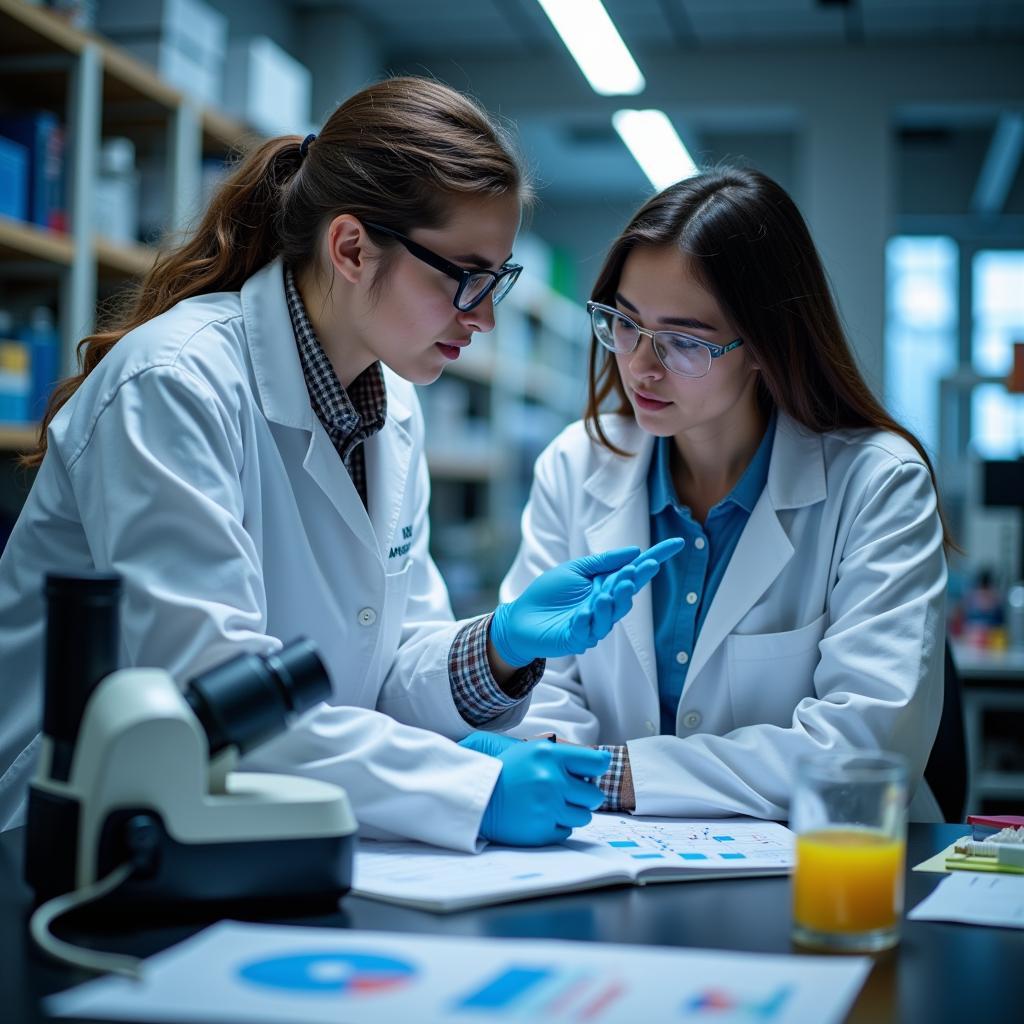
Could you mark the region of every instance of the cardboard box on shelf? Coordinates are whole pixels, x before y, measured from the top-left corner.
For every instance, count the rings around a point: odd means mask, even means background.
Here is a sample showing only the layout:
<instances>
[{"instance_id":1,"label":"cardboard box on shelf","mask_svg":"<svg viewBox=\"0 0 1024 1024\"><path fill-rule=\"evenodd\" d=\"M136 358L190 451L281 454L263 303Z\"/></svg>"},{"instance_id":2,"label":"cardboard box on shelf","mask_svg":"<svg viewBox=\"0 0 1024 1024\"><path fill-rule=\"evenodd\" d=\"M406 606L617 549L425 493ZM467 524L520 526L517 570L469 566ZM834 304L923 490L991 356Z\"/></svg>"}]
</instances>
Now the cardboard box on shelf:
<instances>
[{"instance_id":1,"label":"cardboard box on shelf","mask_svg":"<svg viewBox=\"0 0 1024 1024\"><path fill-rule=\"evenodd\" d=\"M138 40L151 41L162 39L195 58L208 54L223 60L227 45L228 23L224 15L200 0L99 0L97 23L99 31L120 41Z\"/></svg>"},{"instance_id":2,"label":"cardboard box on shelf","mask_svg":"<svg viewBox=\"0 0 1024 1024\"><path fill-rule=\"evenodd\" d=\"M171 43L163 40L129 42L122 44L124 49L140 60L151 65L165 81L202 105L221 106L223 92L222 63L217 61L206 62L194 58Z\"/></svg>"},{"instance_id":3,"label":"cardboard box on shelf","mask_svg":"<svg viewBox=\"0 0 1024 1024\"><path fill-rule=\"evenodd\" d=\"M100 0L98 27L117 44L139 59L152 65L165 80L201 104L215 106L222 102L223 67L227 42L227 18L200 0Z\"/></svg>"},{"instance_id":4,"label":"cardboard box on shelf","mask_svg":"<svg viewBox=\"0 0 1024 1024\"><path fill-rule=\"evenodd\" d=\"M228 48L224 86L224 104L229 113L267 134L304 134L310 123L311 93L311 73L307 67L292 57L266 36L252 36L231 41Z\"/></svg>"}]
</instances>

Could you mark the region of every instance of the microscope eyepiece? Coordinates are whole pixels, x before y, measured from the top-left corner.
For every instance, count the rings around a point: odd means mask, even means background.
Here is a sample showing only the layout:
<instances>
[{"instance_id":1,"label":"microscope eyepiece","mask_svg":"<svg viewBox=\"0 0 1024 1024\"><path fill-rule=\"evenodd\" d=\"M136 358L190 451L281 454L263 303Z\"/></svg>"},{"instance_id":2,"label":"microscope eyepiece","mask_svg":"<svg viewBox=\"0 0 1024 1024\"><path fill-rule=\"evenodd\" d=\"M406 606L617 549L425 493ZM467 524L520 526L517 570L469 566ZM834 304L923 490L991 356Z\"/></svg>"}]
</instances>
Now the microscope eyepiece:
<instances>
[{"instance_id":1,"label":"microscope eyepiece","mask_svg":"<svg viewBox=\"0 0 1024 1024\"><path fill-rule=\"evenodd\" d=\"M244 753L285 729L291 719L328 697L331 691L330 680L312 642L303 637L268 655L244 654L223 663L192 679L186 688L184 697L207 733L211 757L232 744Z\"/></svg>"},{"instance_id":2,"label":"microscope eyepiece","mask_svg":"<svg viewBox=\"0 0 1024 1024\"><path fill-rule=\"evenodd\" d=\"M119 666L121 577L116 573L83 572L74 574L46 574L44 592L47 605L43 732L53 743L51 778L68 781L73 753L85 707L97 685Z\"/></svg>"}]
</instances>

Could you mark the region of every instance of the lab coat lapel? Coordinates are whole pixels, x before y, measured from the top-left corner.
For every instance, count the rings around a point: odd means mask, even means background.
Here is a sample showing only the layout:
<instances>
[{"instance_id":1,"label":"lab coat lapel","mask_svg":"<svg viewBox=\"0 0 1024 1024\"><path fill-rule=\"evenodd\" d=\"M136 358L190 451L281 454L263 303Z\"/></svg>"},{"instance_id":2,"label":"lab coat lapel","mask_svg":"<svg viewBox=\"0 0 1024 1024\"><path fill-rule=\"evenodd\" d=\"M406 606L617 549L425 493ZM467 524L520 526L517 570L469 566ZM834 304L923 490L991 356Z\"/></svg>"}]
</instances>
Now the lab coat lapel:
<instances>
[{"instance_id":1,"label":"lab coat lapel","mask_svg":"<svg viewBox=\"0 0 1024 1024\"><path fill-rule=\"evenodd\" d=\"M823 501L827 495L821 437L804 429L783 413L779 413L767 483L746 524L697 638L687 675L688 685L694 681L716 650L779 576L794 554L794 547L778 515L779 510L796 508Z\"/></svg>"},{"instance_id":2,"label":"lab coat lapel","mask_svg":"<svg viewBox=\"0 0 1024 1024\"><path fill-rule=\"evenodd\" d=\"M399 525L399 518L408 486L413 443L408 427L411 411L389 386L387 419L381 431L365 442L369 514L384 564L388 565L388 554L392 546L402 543L398 538ZM390 371L385 370L386 381Z\"/></svg>"},{"instance_id":3,"label":"lab coat lapel","mask_svg":"<svg viewBox=\"0 0 1024 1024\"><path fill-rule=\"evenodd\" d=\"M249 278L241 290L242 309L254 382L264 414L271 423L307 432L310 440L303 460L303 468L323 492L358 540L376 552L378 547L371 523L357 491L333 444L312 410L285 295L283 263L278 258Z\"/></svg>"},{"instance_id":4,"label":"lab coat lapel","mask_svg":"<svg viewBox=\"0 0 1024 1024\"><path fill-rule=\"evenodd\" d=\"M584 530L590 552L597 553L625 546L648 547L650 542L650 516L648 491L646 480L654 439L639 429L634 422L617 419L605 424L607 434L616 446L636 454L626 460L606 450L600 452L600 464L584 485L584 489L609 508L608 513L591 524ZM654 635L651 588L646 585L634 598L632 609L620 623L653 693L657 693L657 670L653 639Z\"/></svg>"},{"instance_id":5,"label":"lab coat lapel","mask_svg":"<svg viewBox=\"0 0 1024 1024\"><path fill-rule=\"evenodd\" d=\"M332 442L320 423L315 422L307 451L303 461L303 468L310 476L331 502L335 509L349 527L356 538L374 553L378 552L378 545L371 522L357 489Z\"/></svg>"}]
</instances>

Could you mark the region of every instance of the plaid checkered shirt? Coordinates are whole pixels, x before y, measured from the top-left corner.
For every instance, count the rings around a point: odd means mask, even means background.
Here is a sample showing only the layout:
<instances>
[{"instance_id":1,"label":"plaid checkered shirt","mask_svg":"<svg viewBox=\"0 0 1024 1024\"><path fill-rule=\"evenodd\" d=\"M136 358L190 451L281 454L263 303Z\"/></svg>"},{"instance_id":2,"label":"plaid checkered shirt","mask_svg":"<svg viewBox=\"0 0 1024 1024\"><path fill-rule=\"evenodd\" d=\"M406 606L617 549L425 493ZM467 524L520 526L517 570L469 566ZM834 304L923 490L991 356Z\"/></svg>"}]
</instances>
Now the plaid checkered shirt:
<instances>
[{"instance_id":1,"label":"plaid checkered shirt","mask_svg":"<svg viewBox=\"0 0 1024 1024\"><path fill-rule=\"evenodd\" d=\"M605 795L605 801L598 810L605 811L617 811L623 809L623 785L628 764L628 748L624 745L598 745L597 749L610 751L611 759L609 769L595 781Z\"/></svg>"},{"instance_id":2,"label":"plaid checkered shirt","mask_svg":"<svg viewBox=\"0 0 1024 1024\"><path fill-rule=\"evenodd\" d=\"M313 409L337 451L365 507L368 500L363 442L384 428L387 409L386 385L380 363L376 362L356 378L347 390L341 383L317 338L305 308L291 269L285 268L285 287L287 302L305 382ZM481 726L502 714L528 696L543 674L546 661L538 659L518 671L502 688L494 678L487 655L487 643L491 614L468 623L455 636L449 654L449 678L453 698L460 715L472 726Z\"/></svg>"}]
</instances>

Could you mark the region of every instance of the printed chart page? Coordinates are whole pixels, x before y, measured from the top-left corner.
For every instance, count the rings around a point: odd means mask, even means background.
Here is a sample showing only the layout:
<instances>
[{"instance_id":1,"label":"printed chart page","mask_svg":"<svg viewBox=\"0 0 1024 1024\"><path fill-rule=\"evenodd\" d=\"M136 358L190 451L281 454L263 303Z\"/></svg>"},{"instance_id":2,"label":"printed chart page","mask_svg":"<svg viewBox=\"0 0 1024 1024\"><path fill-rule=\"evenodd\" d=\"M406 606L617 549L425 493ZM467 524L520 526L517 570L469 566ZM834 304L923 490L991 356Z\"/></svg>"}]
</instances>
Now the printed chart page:
<instances>
[{"instance_id":1,"label":"printed chart page","mask_svg":"<svg viewBox=\"0 0 1024 1024\"><path fill-rule=\"evenodd\" d=\"M621 865L635 874L675 877L682 875L740 875L787 874L794 865L795 836L788 828L775 823L749 819L725 819L712 822L597 814L587 826L575 830L567 847Z\"/></svg>"},{"instance_id":2,"label":"printed chart page","mask_svg":"<svg viewBox=\"0 0 1024 1024\"><path fill-rule=\"evenodd\" d=\"M869 958L771 955L559 941L411 935L326 928L274 926L223 922L146 961L142 981L109 977L90 982L44 1001L49 1014L92 1019L217 1024L340 1024L498 1024L502 1022L616 1024L670 1021L685 1024L759 1021L774 1024L840 1024L871 968Z\"/></svg>"}]
</instances>

